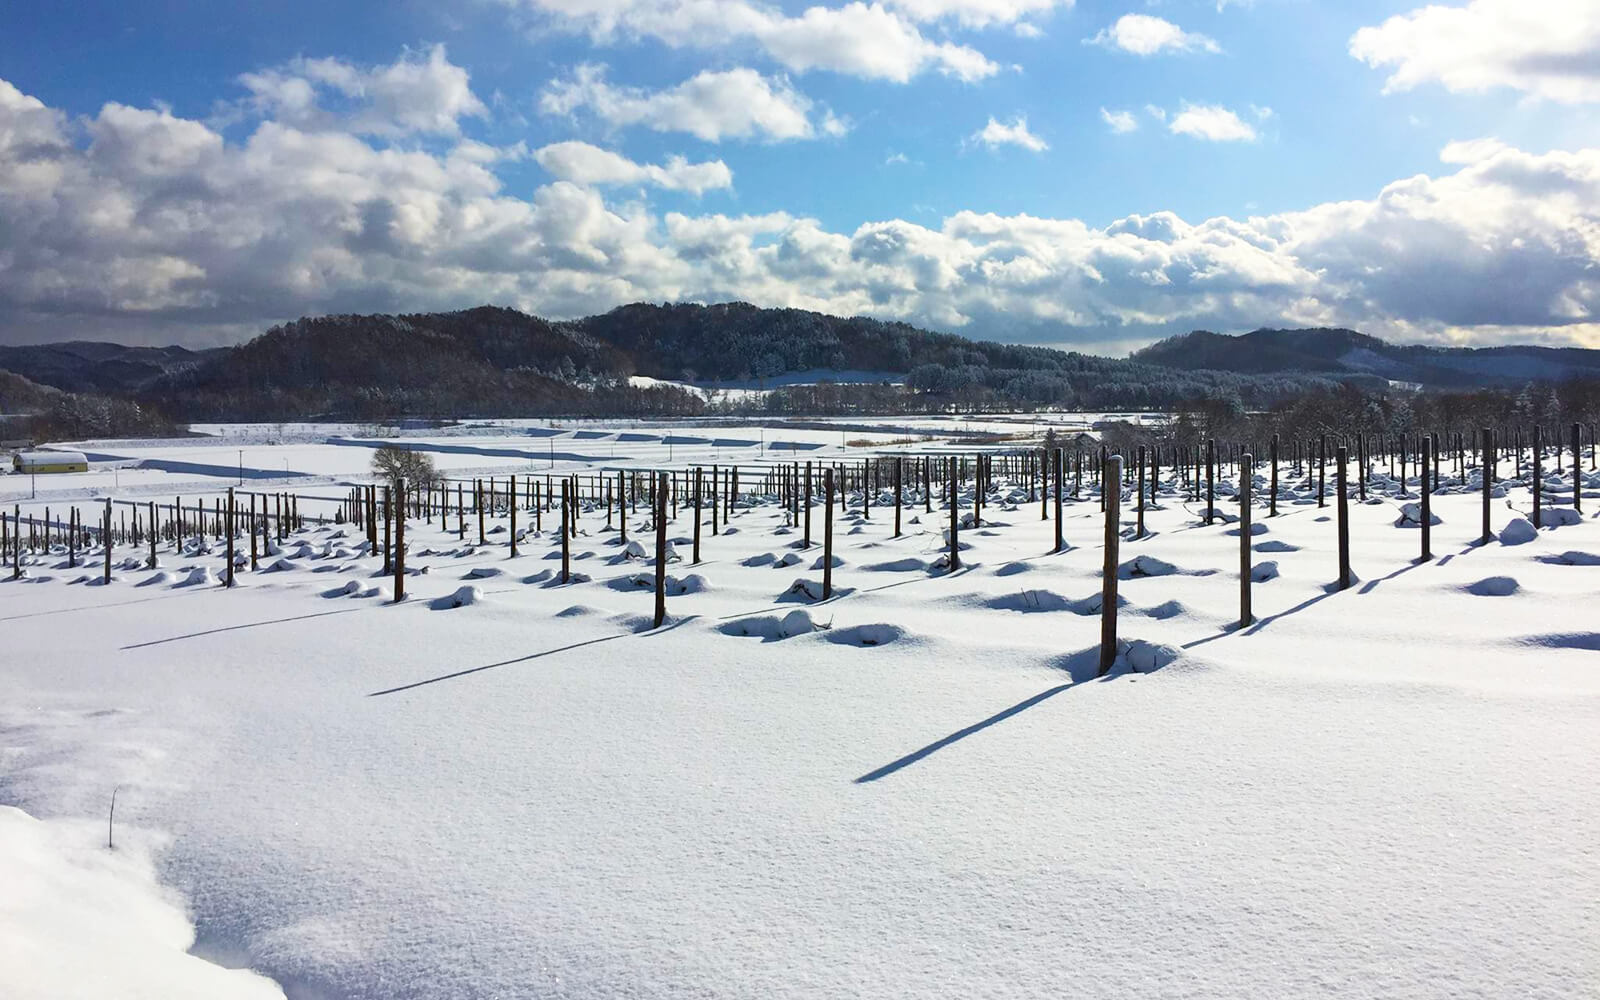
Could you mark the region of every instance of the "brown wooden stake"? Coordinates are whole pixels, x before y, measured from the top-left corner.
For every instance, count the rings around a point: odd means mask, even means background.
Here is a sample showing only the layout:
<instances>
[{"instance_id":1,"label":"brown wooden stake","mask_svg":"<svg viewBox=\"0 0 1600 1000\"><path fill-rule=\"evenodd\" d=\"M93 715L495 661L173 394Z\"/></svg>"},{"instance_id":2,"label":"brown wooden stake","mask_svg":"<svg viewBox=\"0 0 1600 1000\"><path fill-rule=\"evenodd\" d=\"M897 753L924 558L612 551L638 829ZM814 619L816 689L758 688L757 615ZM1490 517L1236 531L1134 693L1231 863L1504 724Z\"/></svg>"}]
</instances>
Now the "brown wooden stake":
<instances>
[{"instance_id":1,"label":"brown wooden stake","mask_svg":"<svg viewBox=\"0 0 1600 1000\"><path fill-rule=\"evenodd\" d=\"M405 509L407 492L405 481L401 478L395 486L398 503L393 505L394 535L393 557L394 589L394 602L399 603L405 599L405 565L404 561L405 543L404 539L406 515Z\"/></svg>"},{"instance_id":2,"label":"brown wooden stake","mask_svg":"<svg viewBox=\"0 0 1600 1000\"><path fill-rule=\"evenodd\" d=\"M1419 482L1420 515L1421 519L1421 560L1426 561L1432 558L1431 547L1431 495L1435 486L1436 473L1430 459L1433 445L1429 437L1424 436L1422 440L1421 472Z\"/></svg>"},{"instance_id":3,"label":"brown wooden stake","mask_svg":"<svg viewBox=\"0 0 1600 1000\"><path fill-rule=\"evenodd\" d=\"M655 608L654 627L659 628L664 624L666 616L665 592L666 582L666 552L667 532L666 528L668 503L667 474L663 472L656 475L656 501L655 505L656 547Z\"/></svg>"},{"instance_id":4,"label":"brown wooden stake","mask_svg":"<svg viewBox=\"0 0 1600 1000\"><path fill-rule=\"evenodd\" d=\"M822 599L826 600L832 597L833 528L833 505L829 503L825 505L824 518L823 588ZM824 491L831 494L833 483L833 469L825 469L824 474Z\"/></svg>"},{"instance_id":5,"label":"brown wooden stake","mask_svg":"<svg viewBox=\"0 0 1600 1000\"><path fill-rule=\"evenodd\" d=\"M1106 459L1102 475L1102 498L1105 502L1104 555L1102 573L1101 637L1099 654L1098 675L1103 676L1109 673L1117 654L1117 613L1120 528L1120 488L1112 485L1121 483L1123 460L1121 455L1112 455Z\"/></svg>"},{"instance_id":6,"label":"brown wooden stake","mask_svg":"<svg viewBox=\"0 0 1600 1000\"><path fill-rule=\"evenodd\" d=\"M1239 517L1240 543L1240 628L1248 627L1253 621L1251 594L1252 552L1251 534L1252 516L1252 475L1253 457L1249 452L1241 457L1239 492L1240 513Z\"/></svg>"},{"instance_id":7,"label":"brown wooden stake","mask_svg":"<svg viewBox=\"0 0 1600 1000\"><path fill-rule=\"evenodd\" d=\"M1348 495L1346 479L1347 474L1348 452L1345 447L1338 447L1336 451L1336 464L1335 477L1337 494L1336 503L1339 567L1338 590L1346 590L1351 584L1349 537Z\"/></svg>"}]
</instances>

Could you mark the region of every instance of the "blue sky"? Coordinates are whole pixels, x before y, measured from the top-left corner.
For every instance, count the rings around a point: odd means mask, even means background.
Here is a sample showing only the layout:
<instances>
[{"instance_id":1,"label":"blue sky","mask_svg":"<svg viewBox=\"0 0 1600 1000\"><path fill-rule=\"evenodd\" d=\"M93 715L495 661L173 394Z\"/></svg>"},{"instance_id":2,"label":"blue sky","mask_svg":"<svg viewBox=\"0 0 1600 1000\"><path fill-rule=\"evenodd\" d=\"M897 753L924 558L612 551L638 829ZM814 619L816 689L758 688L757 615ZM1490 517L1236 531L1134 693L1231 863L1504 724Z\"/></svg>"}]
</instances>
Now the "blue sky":
<instances>
[{"instance_id":1,"label":"blue sky","mask_svg":"<svg viewBox=\"0 0 1600 1000\"><path fill-rule=\"evenodd\" d=\"M0 188L0 342L87 336L140 341L229 342L303 313L458 308L488 300L560 317L637 299L727 299L878 315L979 336L1120 351L1180 329L1342 324L1403 340L1484 343L1512 340L1600 344L1599 224L1600 5L1591 0L1474 0L1424 9L1416 2L927 0L811 6L742 0L491 0L458 5L295 2L264 5L78 3L16 6L0 18L0 76L14 96L0 102L0 167L25 179Z\"/></svg>"}]
</instances>

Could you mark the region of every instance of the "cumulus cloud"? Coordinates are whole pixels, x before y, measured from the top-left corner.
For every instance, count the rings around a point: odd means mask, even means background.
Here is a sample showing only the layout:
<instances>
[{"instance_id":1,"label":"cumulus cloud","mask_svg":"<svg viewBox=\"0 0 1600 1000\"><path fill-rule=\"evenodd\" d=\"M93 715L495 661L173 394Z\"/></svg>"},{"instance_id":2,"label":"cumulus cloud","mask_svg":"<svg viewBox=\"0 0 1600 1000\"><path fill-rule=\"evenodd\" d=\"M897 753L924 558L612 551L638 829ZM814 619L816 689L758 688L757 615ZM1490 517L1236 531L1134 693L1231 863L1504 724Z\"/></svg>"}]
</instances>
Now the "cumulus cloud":
<instances>
[{"instance_id":1,"label":"cumulus cloud","mask_svg":"<svg viewBox=\"0 0 1600 1000\"><path fill-rule=\"evenodd\" d=\"M1571 104L1600 102L1600 6L1590 0L1474 0L1462 7L1432 5L1389 18L1379 25L1361 28L1349 41L1349 54L1371 66L1393 68L1385 84L1385 92L1404 91L1426 83L1438 83L1453 92L1479 93L1498 88L1518 90L1533 98Z\"/></svg>"},{"instance_id":2,"label":"cumulus cloud","mask_svg":"<svg viewBox=\"0 0 1600 1000\"><path fill-rule=\"evenodd\" d=\"M1110 128L1113 133L1123 134L1135 131L1139 128L1138 120L1130 111L1124 110L1111 111L1103 107L1099 110L1101 118Z\"/></svg>"},{"instance_id":3,"label":"cumulus cloud","mask_svg":"<svg viewBox=\"0 0 1600 1000\"><path fill-rule=\"evenodd\" d=\"M1221 52L1220 46L1212 39L1202 34L1186 32L1177 25L1158 17L1140 14L1127 14L1084 42L1143 56L1148 56L1166 52L1200 51L1214 53Z\"/></svg>"},{"instance_id":4,"label":"cumulus cloud","mask_svg":"<svg viewBox=\"0 0 1600 1000\"><path fill-rule=\"evenodd\" d=\"M1167 125L1170 132L1214 142L1237 141L1254 141L1257 137L1256 129L1233 111L1218 105L1186 105L1171 118Z\"/></svg>"},{"instance_id":5,"label":"cumulus cloud","mask_svg":"<svg viewBox=\"0 0 1600 1000\"><path fill-rule=\"evenodd\" d=\"M1048 150L1048 144L1029 130L1025 116L1019 115L1009 124L1002 123L990 116L986 125L968 138L969 142L985 145L991 149L997 149L1002 146L1013 145L1035 152L1042 152Z\"/></svg>"},{"instance_id":6,"label":"cumulus cloud","mask_svg":"<svg viewBox=\"0 0 1600 1000\"><path fill-rule=\"evenodd\" d=\"M732 171L720 160L690 164L681 156L673 156L663 165L637 163L617 153L577 140L548 145L534 152L534 159L554 177L584 185L645 185L691 193L697 196L708 190L732 187Z\"/></svg>"},{"instance_id":7,"label":"cumulus cloud","mask_svg":"<svg viewBox=\"0 0 1600 1000\"><path fill-rule=\"evenodd\" d=\"M486 107L470 90L468 71L449 62L443 45L432 46L426 53L407 53L390 66L359 67L333 58L297 59L282 67L243 74L237 81L251 93L243 106L258 114L303 129L341 129L361 134L395 136L410 133L458 134L461 117L487 115Z\"/></svg>"},{"instance_id":8,"label":"cumulus cloud","mask_svg":"<svg viewBox=\"0 0 1600 1000\"><path fill-rule=\"evenodd\" d=\"M784 67L797 72L824 70L872 79L903 82L931 69L969 82L996 74L999 67L976 49L949 41L936 41L924 35L916 22L934 18L979 25L1007 19L1049 5L1041 0L910 0L893 6L855 1L836 7L813 6L792 17L776 7L739 0L515 0L560 29L583 33L599 44L649 37L672 47L704 49L753 44Z\"/></svg>"},{"instance_id":9,"label":"cumulus cloud","mask_svg":"<svg viewBox=\"0 0 1600 1000\"><path fill-rule=\"evenodd\" d=\"M849 126L826 109L820 109L782 78L770 79L748 68L701 72L672 88L655 91L609 84L603 66L583 65L576 68L570 78L551 83L540 96L539 107L545 114L568 115L583 111L612 126L642 126L661 132L683 131L705 140L757 138L777 141L842 135Z\"/></svg>"},{"instance_id":10,"label":"cumulus cloud","mask_svg":"<svg viewBox=\"0 0 1600 1000\"><path fill-rule=\"evenodd\" d=\"M264 121L238 141L164 110L108 104L92 117L76 120L0 81L0 340L110 338L198 342L310 313L447 309L495 301L557 318L592 313L629 301L745 299L759 304L878 316L984 336L1084 343L1135 342L1183 328L1241 329L1262 325L1345 325L1388 336L1487 343L1505 339L1600 341L1600 149L1530 153L1489 141L1450 144L1441 173L1397 180L1371 197L1260 217L1186 220L1169 211L1130 216L1102 227L1079 220L960 211L925 225L899 219L876 220L843 232L783 211L757 215L655 213L635 197L610 204L598 184L718 183L716 164L640 164L582 144L555 144L534 153L560 176L523 197L508 193L491 168L507 152L465 141L435 152L385 147L371 136Z\"/></svg>"}]
</instances>

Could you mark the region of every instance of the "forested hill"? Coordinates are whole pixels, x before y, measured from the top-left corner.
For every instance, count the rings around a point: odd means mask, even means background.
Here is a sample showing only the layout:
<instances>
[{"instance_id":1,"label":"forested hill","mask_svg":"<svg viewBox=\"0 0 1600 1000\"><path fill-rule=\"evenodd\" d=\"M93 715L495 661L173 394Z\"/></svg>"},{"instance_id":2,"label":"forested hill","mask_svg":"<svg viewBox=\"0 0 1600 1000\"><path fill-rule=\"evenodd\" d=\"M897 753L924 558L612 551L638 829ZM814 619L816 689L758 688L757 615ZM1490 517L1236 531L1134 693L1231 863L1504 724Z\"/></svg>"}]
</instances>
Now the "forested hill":
<instances>
[{"instance_id":1,"label":"forested hill","mask_svg":"<svg viewBox=\"0 0 1600 1000\"><path fill-rule=\"evenodd\" d=\"M626 381L629 375L704 383L769 379L791 372L820 370L881 372L910 386L778 390L763 404L774 409L939 409L953 404L971 407L1037 405L1126 408L1167 406L1196 396L1225 395L1260 406L1312 385L1332 384L1322 376L1244 376L1223 372L1180 372L1143 363L1041 348L979 342L896 323L734 303L722 305L630 305L593 317L556 323L508 309L487 306L452 313L321 317L292 322L156 380L143 398L184 419L286 419L310 417L528 415L548 413L652 414L702 412L708 404L698 395L666 387L635 389Z\"/></svg>"},{"instance_id":2,"label":"forested hill","mask_svg":"<svg viewBox=\"0 0 1600 1000\"><path fill-rule=\"evenodd\" d=\"M1522 346L1482 348L1449 348L1394 344L1347 329L1258 330L1237 336L1196 331L1163 340L1133 354L1135 361L1185 370L1223 370L1247 374L1310 372L1340 377L1366 375L1444 388L1518 385L1532 380L1556 381L1569 378L1600 376L1600 350Z\"/></svg>"}]
</instances>

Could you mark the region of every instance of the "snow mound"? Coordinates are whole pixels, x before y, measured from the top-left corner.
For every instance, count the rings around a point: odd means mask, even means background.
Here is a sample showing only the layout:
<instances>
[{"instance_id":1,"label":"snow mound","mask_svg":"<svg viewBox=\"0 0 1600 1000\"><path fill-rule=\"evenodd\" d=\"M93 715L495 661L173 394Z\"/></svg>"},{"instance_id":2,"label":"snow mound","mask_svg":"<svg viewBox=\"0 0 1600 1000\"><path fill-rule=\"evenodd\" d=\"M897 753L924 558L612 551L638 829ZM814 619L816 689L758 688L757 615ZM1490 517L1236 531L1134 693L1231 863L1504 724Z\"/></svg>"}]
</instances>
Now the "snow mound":
<instances>
[{"instance_id":1,"label":"snow mound","mask_svg":"<svg viewBox=\"0 0 1600 1000\"><path fill-rule=\"evenodd\" d=\"M500 567L483 566L471 568L467 573L463 575L462 579L488 579L502 576L506 572Z\"/></svg>"},{"instance_id":2,"label":"snow mound","mask_svg":"<svg viewBox=\"0 0 1600 1000\"><path fill-rule=\"evenodd\" d=\"M771 565L775 562L776 556L772 553L768 552L753 555L742 560L740 564L747 567L758 567Z\"/></svg>"},{"instance_id":3,"label":"snow mound","mask_svg":"<svg viewBox=\"0 0 1600 1000\"><path fill-rule=\"evenodd\" d=\"M434 600L429 604L434 610L444 610L476 605L484 603L484 595L480 588L472 585L464 585L451 594Z\"/></svg>"},{"instance_id":4,"label":"snow mound","mask_svg":"<svg viewBox=\"0 0 1600 1000\"><path fill-rule=\"evenodd\" d=\"M1031 564L1023 562L1010 562L999 567L994 571L994 575L999 576L1010 576L1033 571L1034 567Z\"/></svg>"},{"instance_id":5,"label":"snow mound","mask_svg":"<svg viewBox=\"0 0 1600 1000\"><path fill-rule=\"evenodd\" d=\"M19 997L83 997L108 995L171 998L175 1000L283 1000L284 995L274 982L251 971L225 968L190 954L196 934L186 914L157 882L150 844L135 831L119 830L115 852L105 848L105 829L100 824L38 820L15 808L0 805L0 884L6 885L6 953L5 995Z\"/></svg>"},{"instance_id":6,"label":"snow mound","mask_svg":"<svg viewBox=\"0 0 1600 1000\"><path fill-rule=\"evenodd\" d=\"M1419 503L1407 503L1402 505L1400 514L1394 522L1394 527L1405 528L1420 528L1422 521L1421 507ZM1429 525L1438 525L1443 523L1441 518L1430 510L1429 515Z\"/></svg>"},{"instance_id":7,"label":"snow mound","mask_svg":"<svg viewBox=\"0 0 1600 1000\"><path fill-rule=\"evenodd\" d=\"M261 571L264 572L278 572L297 571L301 568L300 564L287 557L282 557L275 560Z\"/></svg>"},{"instance_id":8,"label":"snow mound","mask_svg":"<svg viewBox=\"0 0 1600 1000\"><path fill-rule=\"evenodd\" d=\"M812 570L821 570L824 566L824 557L819 555L813 562L809 568ZM831 564L835 569L845 565L845 561L838 555L831 556Z\"/></svg>"},{"instance_id":9,"label":"snow mound","mask_svg":"<svg viewBox=\"0 0 1600 1000\"><path fill-rule=\"evenodd\" d=\"M908 557L901 559L882 562L862 566L861 569L868 571L898 573L924 572L929 568L929 564L926 560L916 557ZM812 568L820 568L820 562Z\"/></svg>"},{"instance_id":10,"label":"snow mound","mask_svg":"<svg viewBox=\"0 0 1600 1000\"><path fill-rule=\"evenodd\" d=\"M1174 575L1207 575L1212 571L1185 571L1171 563L1147 554L1141 554L1119 566L1118 575L1120 579L1128 579Z\"/></svg>"},{"instance_id":11,"label":"snow mound","mask_svg":"<svg viewBox=\"0 0 1600 1000\"><path fill-rule=\"evenodd\" d=\"M1499 541L1504 545L1518 545L1533 541L1537 536L1537 531L1527 519L1519 517L1511 520L1499 533Z\"/></svg>"},{"instance_id":12,"label":"snow mound","mask_svg":"<svg viewBox=\"0 0 1600 1000\"><path fill-rule=\"evenodd\" d=\"M1300 551L1302 547L1280 540L1270 540L1256 544L1253 550L1263 553L1284 553Z\"/></svg>"},{"instance_id":13,"label":"snow mound","mask_svg":"<svg viewBox=\"0 0 1600 1000\"><path fill-rule=\"evenodd\" d=\"M772 565L776 568L784 568L797 565L803 561L801 557L796 553L792 552L787 552L782 556L773 561Z\"/></svg>"},{"instance_id":14,"label":"snow mound","mask_svg":"<svg viewBox=\"0 0 1600 1000\"><path fill-rule=\"evenodd\" d=\"M158 571L135 585L141 587L157 586L166 585L172 582L173 578L171 574L165 571Z\"/></svg>"},{"instance_id":15,"label":"snow mound","mask_svg":"<svg viewBox=\"0 0 1600 1000\"><path fill-rule=\"evenodd\" d=\"M1547 555L1539 557L1542 562L1576 566L1600 566L1600 554L1591 553L1578 550L1569 550L1556 555Z\"/></svg>"},{"instance_id":16,"label":"snow mound","mask_svg":"<svg viewBox=\"0 0 1600 1000\"><path fill-rule=\"evenodd\" d=\"M1167 666L1179 658L1182 654L1181 650L1169 645L1157 644L1140 639L1131 641L1119 658L1124 658L1131 669L1143 673L1153 672Z\"/></svg>"},{"instance_id":17,"label":"snow mound","mask_svg":"<svg viewBox=\"0 0 1600 1000\"><path fill-rule=\"evenodd\" d=\"M1251 569L1250 576L1251 582L1264 582L1275 579L1280 575L1277 561L1267 560L1256 564Z\"/></svg>"},{"instance_id":18,"label":"snow mound","mask_svg":"<svg viewBox=\"0 0 1600 1000\"><path fill-rule=\"evenodd\" d=\"M886 645L904 638L906 634L904 629L895 625L884 623L872 623L838 629L832 629L825 632L825 639L836 644L864 647L873 647Z\"/></svg>"},{"instance_id":19,"label":"snow mound","mask_svg":"<svg viewBox=\"0 0 1600 1000\"><path fill-rule=\"evenodd\" d=\"M1579 512L1569 507L1554 507L1541 510L1541 522L1543 526L1552 527L1570 526L1582 523L1583 517Z\"/></svg>"},{"instance_id":20,"label":"snow mound","mask_svg":"<svg viewBox=\"0 0 1600 1000\"><path fill-rule=\"evenodd\" d=\"M647 554L643 545L636 539L630 539L623 548L621 555L626 559L637 559L642 560L647 558Z\"/></svg>"},{"instance_id":21,"label":"snow mound","mask_svg":"<svg viewBox=\"0 0 1600 1000\"><path fill-rule=\"evenodd\" d=\"M1462 589L1467 593L1477 596L1488 596L1499 597L1510 596L1518 592L1520 588L1518 581L1514 577L1504 576L1492 576L1467 585Z\"/></svg>"},{"instance_id":22,"label":"snow mound","mask_svg":"<svg viewBox=\"0 0 1600 1000\"><path fill-rule=\"evenodd\" d=\"M1251 537L1268 533L1269 527L1267 524L1256 521L1250 525L1250 531ZM1236 537L1240 535L1241 529L1237 527L1225 530L1224 534Z\"/></svg>"},{"instance_id":23,"label":"snow mound","mask_svg":"<svg viewBox=\"0 0 1600 1000\"><path fill-rule=\"evenodd\" d=\"M1102 594L1097 592L1080 599L1071 599L1052 591L1043 589L1026 589L1013 594L1001 595L984 602L984 606L993 610L1006 610L1026 613L1066 611L1086 616L1099 614L1103 606ZM1117 599L1119 607L1127 606L1130 602L1120 594Z\"/></svg>"},{"instance_id":24,"label":"snow mound","mask_svg":"<svg viewBox=\"0 0 1600 1000\"><path fill-rule=\"evenodd\" d=\"M760 638L764 641L775 641L813 632L818 628L810 614L803 610L795 610L781 617L770 615L745 618L727 623L719 628L722 633L728 635Z\"/></svg>"},{"instance_id":25,"label":"snow mound","mask_svg":"<svg viewBox=\"0 0 1600 1000\"><path fill-rule=\"evenodd\" d=\"M204 585L216 582L217 578L212 569L205 567L190 567L183 579L177 586L193 586Z\"/></svg>"}]
</instances>

